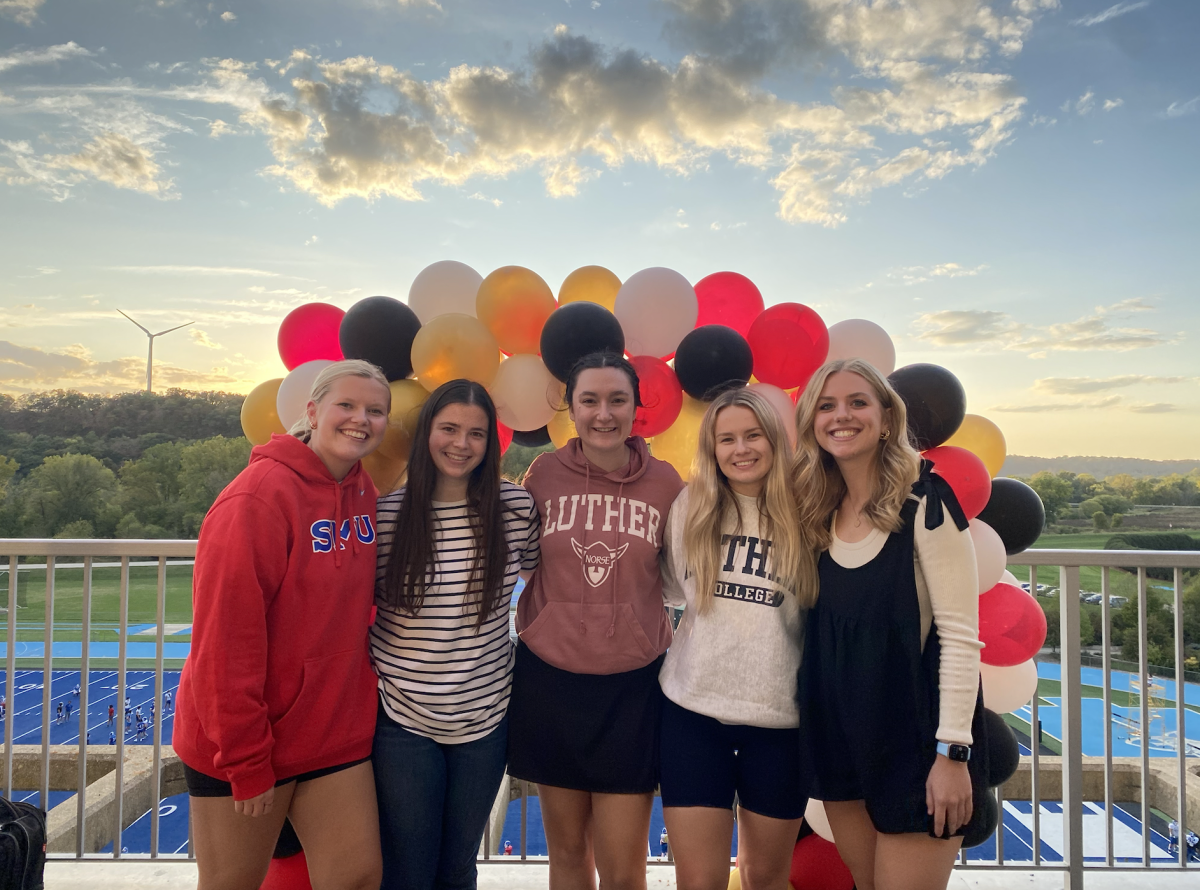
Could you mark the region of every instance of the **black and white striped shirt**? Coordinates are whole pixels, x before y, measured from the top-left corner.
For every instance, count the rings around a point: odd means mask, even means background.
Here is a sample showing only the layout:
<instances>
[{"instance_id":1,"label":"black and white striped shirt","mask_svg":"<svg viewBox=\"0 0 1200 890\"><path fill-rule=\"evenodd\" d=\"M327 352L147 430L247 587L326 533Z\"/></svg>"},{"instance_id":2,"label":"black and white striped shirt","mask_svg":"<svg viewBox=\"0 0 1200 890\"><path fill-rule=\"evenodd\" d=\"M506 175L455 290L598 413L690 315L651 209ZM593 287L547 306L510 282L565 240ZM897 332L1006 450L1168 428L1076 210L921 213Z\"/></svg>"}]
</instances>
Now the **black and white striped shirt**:
<instances>
[{"instance_id":1,"label":"black and white striped shirt","mask_svg":"<svg viewBox=\"0 0 1200 890\"><path fill-rule=\"evenodd\" d=\"M418 615L407 616L385 605L383 587L397 517L404 489L380 498L377 506L378 552L376 583L377 615L370 634L371 652L377 674L382 703L389 716L406 729L443 743L466 743L486 736L504 717L510 695L514 649L509 634L509 604L520 571L536 569L539 559L540 522L533 500L522 487L503 480L500 497L509 555L502 593L492 614L477 631L478 602L468 602L467 585L473 569L474 553L472 521L466 502L434 502L435 563L432 583L427 589Z\"/></svg>"}]
</instances>

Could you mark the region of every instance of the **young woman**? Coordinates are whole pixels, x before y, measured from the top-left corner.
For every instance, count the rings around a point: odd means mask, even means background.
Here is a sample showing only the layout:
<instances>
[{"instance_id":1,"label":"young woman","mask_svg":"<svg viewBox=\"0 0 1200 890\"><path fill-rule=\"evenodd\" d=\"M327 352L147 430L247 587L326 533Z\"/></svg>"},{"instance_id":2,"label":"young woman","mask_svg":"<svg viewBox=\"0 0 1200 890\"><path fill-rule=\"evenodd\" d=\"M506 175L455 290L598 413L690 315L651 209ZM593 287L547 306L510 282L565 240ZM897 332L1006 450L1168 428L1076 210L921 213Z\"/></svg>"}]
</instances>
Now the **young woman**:
<instances>
[{"instance_id":1,"label":"young woman","mask_svg":"<svg viewBox=\"0 0 1200 890\"><path fill-rule=\"evenodd\" d=\"M670 507L683 485L671 465L651 457L643 439L630 435L639 397L637 373L625 359L609 352L585 356L571 369L565 395L578 435L557 452L538 456L524 482L542 514L542 561L520 599L517 613L518 647L509 728L510 776L536 782L550 857L550 885L553 890L594 889L597 870L605 890L644 888L652 796L658 781L658 736L661 693L656 679L672 633L663 600L659 561Z\"/></svg>"},{"instance_id":2,"label":"young woman","mask_svg":"<svg viewBox=\"0 0 1200 890\"><path fill-rule=\"evenodd\" d=\"M728 884L735 795L738 807L738 867L746 890L785 890L797 834L807 801L800 789L798 712L795 695L806 609L815 597L813 551L800 539L790 481L791 451L778 412L759 393L743 388L722 392L707 409L700 427L699 444L689 484L672 506L667 533L667 599L686 608L659 676L664 695L661 746L661 794L680 890L723 890ZM808 580L805 590L797 591L797 578Z\"/></svg>"},{"instance_id":3,"label":"young woman","mask_svg":"<svg viewBox=\"0 0 1200 890\"><path fill-rule=\"evenodd\" d=\"M967 761L978 725L979 656L975 557L965 518L948 486L930 474L908 439L904 403L877 370L859 359L829 362L812 377L798 405L795 480L801 526L819 548L819 600L810 612L799 684L802 754L809 794L823 801L835 841L860 890L897 890L945 887L981 785L973 781Z\"/></svg>"},{"instance_id":4,"label":"young woman","mask_svg":"<svg viewBox=\"0 0 1200 890\"><path fill-rule=\"evenodd\" d=\"M411 451L406 487L379 500L379 550L376 589L377 617L371 632L371 650L379 677L380 708L373 748L384 859L384 889L475 888L477 852L505 770L507 737L506 712L510 695L513 649L509 634L509 603L519 573L537 567L539 524L536 508L524 489L501 479L496 412L486 390L478 383L455 379L435 389L421 409Z\"/></svg>"},{"instance_id":5,"label":"young woman","mask_svg":"<svg viewBox=\"0 0 1200 890\"><path fill-rule=\"evenodd\" d=\"M193 645L180 681L173 746L186 767L200 890L252 890L262 883L286 816L304 845L313 886L323 888L378 888L380 877L378 820L370 755L375 722L375 678L367 648L375 559L375 487L359 462L382 441L391 399L386 380L376 367L360 360L330 364L315 380L305 416L289 432L253 449L249 466L217 498L200 532L194 575Z\"/></svg>"}]
</instances>

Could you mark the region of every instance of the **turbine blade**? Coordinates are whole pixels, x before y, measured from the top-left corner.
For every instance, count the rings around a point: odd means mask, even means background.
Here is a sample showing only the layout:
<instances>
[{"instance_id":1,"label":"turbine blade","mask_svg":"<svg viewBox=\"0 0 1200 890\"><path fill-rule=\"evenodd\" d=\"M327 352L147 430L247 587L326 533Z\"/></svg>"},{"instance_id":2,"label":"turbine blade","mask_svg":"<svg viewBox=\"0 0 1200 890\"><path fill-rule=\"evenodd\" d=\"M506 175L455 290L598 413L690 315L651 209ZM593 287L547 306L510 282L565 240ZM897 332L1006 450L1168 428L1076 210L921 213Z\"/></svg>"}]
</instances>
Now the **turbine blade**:
<instances>
[{"instance_id":1,"label":"turbine blade","mask_svg":"<svg viewBox=\"0 0 1200 890\"><path fill-rule=\"evenodd\" d=\"M125 313L122 310L118 309L119 313L149 336L152 336L148 330Z\"/></svg>"},{"instance_id":2,"label":"turbine blade","mask_svg":"<svg viewBox=\"0 0 1200 890\"><path fill-rule=\"evenodd\" d=\"M190 322L159 332L153 335L155 337L161 336L187 326L195 323L193 322Z\"/></svg>"}]
</instances>

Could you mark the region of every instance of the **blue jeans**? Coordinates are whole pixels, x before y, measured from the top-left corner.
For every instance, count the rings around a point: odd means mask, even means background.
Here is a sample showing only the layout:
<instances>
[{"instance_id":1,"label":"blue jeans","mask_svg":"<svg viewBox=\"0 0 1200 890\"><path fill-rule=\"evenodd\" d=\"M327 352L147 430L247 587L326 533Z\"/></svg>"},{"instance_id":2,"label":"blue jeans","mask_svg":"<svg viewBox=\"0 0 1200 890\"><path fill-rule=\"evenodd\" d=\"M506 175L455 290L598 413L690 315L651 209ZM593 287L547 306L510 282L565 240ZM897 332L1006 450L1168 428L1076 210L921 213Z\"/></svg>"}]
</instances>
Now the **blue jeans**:
<instances>
[{"instance_id":1,"label":"blue jeans","mask_svg":"<svg viewBox=\"0 0 1200 890\"><path fill-rule=\"evenodd\" d=\"M444 744L407 730L380 711L374 740L373 763L380 817L383 864L383 890L475 890L477 877L476 858L490 812L506 768L507 717L484 738L461 744Z\"/></svg>"}]
</instances>

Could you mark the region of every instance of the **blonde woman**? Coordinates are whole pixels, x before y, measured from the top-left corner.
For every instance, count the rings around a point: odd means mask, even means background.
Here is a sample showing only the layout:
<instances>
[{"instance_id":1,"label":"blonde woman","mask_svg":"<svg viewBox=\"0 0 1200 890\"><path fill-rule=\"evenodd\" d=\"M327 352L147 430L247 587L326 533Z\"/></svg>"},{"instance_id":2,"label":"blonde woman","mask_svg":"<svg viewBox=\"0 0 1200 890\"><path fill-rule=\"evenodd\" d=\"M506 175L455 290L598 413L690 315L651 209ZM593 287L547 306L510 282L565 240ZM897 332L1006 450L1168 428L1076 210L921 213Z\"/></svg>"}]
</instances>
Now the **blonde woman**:
<instances>
[{"instance_id":1,"label":"blonde woman","mask_svg":"<svg viewBox=\"0 0 1200 890\"><path fill-rule=\"evenodd\" d=\"M801 715L801 757L808 794L823 801L835 841L860 890L926 890L945 886L983 783L973 780L969 761L978 727L979 656L975 557L964 516L948 486L930 472L908 439L904 403L874 367L860 360L838 360L819 368L798 403L794 478L802 530L818 547L819 599L809 615L798 693Z\"/></svg>"},{"instance_id":2,"label":"blonde woman","mask_svg":"<svg viewBox=\"0 0 1200 890\"><path fill-rule=\"evenodd\" d=\"M800 784L798 712L795 695L806 611L816 595L813 551L800 537L790 483L791 450L776 409L755 391L741 388L721 393L706 410L689 484L672 505L667 532L668 599L686 608L659 677L665 698L661 735L661 794L680 890L724 890L728 883L735 794L738 806L738 864L746 890L786 890L791 857L806 802Z\"/></svg>"},{"instance_id":3,"label":"blonde woman","mask_svg":"<svg viewBox=\"0 0 1200 890\"><path fill-rule=\"evenodd\" d=\"M194 576L194 619L192 649L181 676L174 740L189 791L200 890L256 890L265 878L285 818L289 818L304 849L313 886L341 890L378 890L381 877L379 829L371 756L376 714L376 678L367 648L376 561L376 488L359 462L383 441L391 393L379 368L359 360L332 363L316 377L306 412L287 435L277 435L252 451L249 466L225 488L208 513L199 536Z\"/></svg>"}]
</instances>

